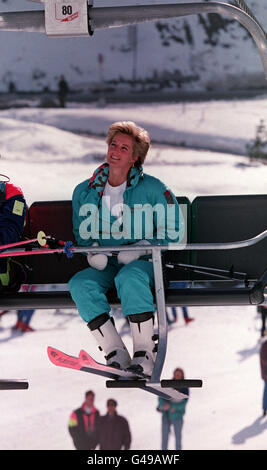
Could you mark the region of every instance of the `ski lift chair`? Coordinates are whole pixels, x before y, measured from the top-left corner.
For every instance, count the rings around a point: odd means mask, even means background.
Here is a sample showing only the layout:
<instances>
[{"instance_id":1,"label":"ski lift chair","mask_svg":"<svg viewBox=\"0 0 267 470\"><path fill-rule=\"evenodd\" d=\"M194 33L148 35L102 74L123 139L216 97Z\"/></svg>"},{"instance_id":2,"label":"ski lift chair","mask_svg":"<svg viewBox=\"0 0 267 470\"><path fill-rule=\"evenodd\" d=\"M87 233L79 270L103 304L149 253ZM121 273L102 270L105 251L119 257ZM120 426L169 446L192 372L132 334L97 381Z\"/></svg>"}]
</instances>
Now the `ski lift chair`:
<instances>
[{"instance_id":1,"label":"ski lift chair","mask_svg":"<svg viewBox=\"0 0 267 470\"><path fill-rule=\"evenodd\" d=\"M157 382L160 376L166 354L167 338L166 306L196 306L259 305L265 303L264 289L267 284L267 195L246 195L242 196L203 196L195 198L192 203L186 198L177 198L188 219L187 242L183 245L171 246L163 255L161 246L151 249L155 275L155 304L157 309L158 327L158 352L152 379ZM21 261L27 264L29 273L28 284L41 285L56 284L63 287L61 291L47 290L0 295L0 307L4 309L19 309L76 308L66 287L68 280L78 271L88 267L86 257L78 253L72 258L67 258L64 253L20 257ZM34 239L40 229L60 240L73 240L72 225L72 201L43 201L33 203L29 210L29 237ZM120 307L115 291L108 293L108 298L112 307ZM172 283L183 280L189 282L189 289L172 288Z\"/></svg>"},{"instance_id":2,"label":"ski lift chair","mask_svg":"<svg viewBox=\"0 0 267 470\"><path fill-rule=\"evenodd\" d=\"M267 282L266 267L266 237L264 233L260 234L257 229L266 231L266 196L250 196L246 199L232 196L227 198L208 199L198 198L192 205L192 231L183 252L179 248L176 253L167 253L164 263L173 271L169 279L180 277L183 268L182 277L194 284L211 278L222 281L223 276L230 277L230 282L241 281L242 287L219 288L195 287L184 290L164 289L162 267L161 248L152 249L155 278L155 293L158 312L159 332L159 347L152 381L157 381L160 377L166 350L166 336L167 332L165 309L166 305L258 305L264 303L264 288ZM205 13L218 13L236 19L249 31L256 43L267 78L267 36L265 31L247 6L244 0L236 0L237 7L224 3L214 2L161 5L157 4L142 6L95 8L85 0L69 0L67 5L76 9L71 11L66 10L63 0L39 0L45 4L45 11L1 13L0 18L0 29L12 31L29 31L45 33L52 37L90 36L98 29L117 27L165 18L172 18ZM56 256L42 255L24 259L30 264L29 283L64 283L69 279L71 272L82 268L82 257L78 255L71 261L58 257L55 265ZM2 308L50 308L58 305L62 307L73 306L68 292L58 293L33 292L5 295L1 296ZM67 217L59 228L65 231L59 237L64 239L67 233L65 225L71 226ZM35 220L41 221L33 216L36 206L32 208L32 215L30 230L34 231ZM55 225L48 230L42 224L37 227L44 230L48 233L55 230ZM70 204L63 204L69 218L71 213ZM231 236L237 241L240 234L242 243L234 242ZM250 206L249 219L245 216ZM47 210L43 204L42 211ZM248 240L252 233L253 238ZM233 245L233 251L229 248Z\"/></svg>"}]
</instances>

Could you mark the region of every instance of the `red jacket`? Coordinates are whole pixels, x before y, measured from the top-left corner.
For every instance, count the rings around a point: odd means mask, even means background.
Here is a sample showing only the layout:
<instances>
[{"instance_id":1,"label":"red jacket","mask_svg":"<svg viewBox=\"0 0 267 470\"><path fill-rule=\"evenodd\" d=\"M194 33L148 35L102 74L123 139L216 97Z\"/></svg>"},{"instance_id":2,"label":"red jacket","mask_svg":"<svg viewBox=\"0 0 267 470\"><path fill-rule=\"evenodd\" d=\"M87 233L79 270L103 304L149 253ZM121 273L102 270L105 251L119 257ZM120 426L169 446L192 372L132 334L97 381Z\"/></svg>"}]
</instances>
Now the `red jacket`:
<instances>
[{"instance_id":1,"label":"red jacket","mask_svg":"<svg viewBox=\"0 0 267 470\"><path fill-rule=\"evenodd\" d=\"M74 445L77 450L86 450L95 449L97 442L97 432L96 434L97 423L99 416L99 411L93 406L89 414L86 408L86 402L81 407L73 411L69 419L68 426L69 432L73 440Z\"/></svg>"}]
</instances>

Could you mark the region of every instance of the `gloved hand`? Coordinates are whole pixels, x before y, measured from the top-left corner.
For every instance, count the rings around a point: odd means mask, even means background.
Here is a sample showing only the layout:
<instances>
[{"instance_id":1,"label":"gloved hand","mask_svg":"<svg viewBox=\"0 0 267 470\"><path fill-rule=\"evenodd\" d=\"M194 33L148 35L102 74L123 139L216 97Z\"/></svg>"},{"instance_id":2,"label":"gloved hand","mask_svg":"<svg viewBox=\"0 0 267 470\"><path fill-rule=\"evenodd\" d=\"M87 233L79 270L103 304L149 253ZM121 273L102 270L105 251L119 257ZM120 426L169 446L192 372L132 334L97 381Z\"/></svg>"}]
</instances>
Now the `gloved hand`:
<instances>
[{"instance_id":1,"label":"gloved hand","mask_svg":"<svg viewBox=\"0 0 267 470\"><path fill-rule=\"evenodd\" d=\"M87 260L89 265L94 268L98 270L103 270L106 268L108 261L108 257L106 254L102 253L97 253L89 252L87 256ZM100 245L96 242L95 242L91 245L94 246L98 246Z\"/></svg>"},{"instance_id":2,"label":"gloved hand","mask_svg":"<svg viewBox=\"0 0 267 470\"><path fill-rule=\"evenodd\" d=\"M138 259L141 257L146 255L150 253L151 252L147 250L139 251L130 251L124 250L126 251L121 251L118 253L117 260L119 264L128 264L133 261ZM140 241L134 244L130 245L131 246L150 245L150 243L146 240L140 240Z\"/></svg>"}]
</instances>

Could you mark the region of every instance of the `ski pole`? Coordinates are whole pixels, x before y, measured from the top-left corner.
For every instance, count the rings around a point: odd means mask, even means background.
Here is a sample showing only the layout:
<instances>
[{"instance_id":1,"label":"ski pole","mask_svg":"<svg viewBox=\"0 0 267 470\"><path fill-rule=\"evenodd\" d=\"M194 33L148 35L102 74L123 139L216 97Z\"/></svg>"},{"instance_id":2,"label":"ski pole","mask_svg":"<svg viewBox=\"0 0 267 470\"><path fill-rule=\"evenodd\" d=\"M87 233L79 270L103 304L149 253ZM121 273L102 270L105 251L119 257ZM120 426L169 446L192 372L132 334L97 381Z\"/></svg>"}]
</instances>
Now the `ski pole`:
<instances>
[{"instance_id":1,"label":"ski pole","mask_svg":"<svg viewBox=\"0 0 267 470\"><path fill-rule=\"evenodd\" d=\"M64 248L60 248L54 249L45 248L43 249L35 249L31 251L26 251L23 249L16 251L8 251L1 253L0 254L0 258L7 257L11 257L26 256L35 255L48 254L61 253L65 252Z\"/></svg>"},{"instance_id":2,"label":"ski pole","mask_svg":"<svg viewBox=\"0 0 267 470\"><path fill-rule=\"evenodd\" d=\"M43 231L39 231L36 238L28 240L25 240L8 244L0 245L0 250L4 250L18 246L20 246L36 242L38 242L40 246L44 246L46 243L47 239L49 239L52 237L50 236L46 236L44 232Z\"/></svg>"},{"instance_id":3,"label":"ski pole","mask_svg":"<svg viewBox=\"0 0 267 470\"><path fill-rule=\"evenodd\" d=\"M59 241L58 243L63 246L59 248L46 248L46 244L42 249L34 249L30 251L25 251L24 249L20 249L16 251L11 250L0 253L0 257L11 257L36 255L49 254L59 253L63 253L69 258L73 257L74 253L87 253L91 252L95 253L102 253L108 256L117 255L117 251L143 251L144 249L148 250L150 248L146 245L142 246L140 245L137 247L129 245L123 245L114 252L112 250L116 247L112 247L78 246L74 246L72 241Z\"/></svg>"}]
</instances>

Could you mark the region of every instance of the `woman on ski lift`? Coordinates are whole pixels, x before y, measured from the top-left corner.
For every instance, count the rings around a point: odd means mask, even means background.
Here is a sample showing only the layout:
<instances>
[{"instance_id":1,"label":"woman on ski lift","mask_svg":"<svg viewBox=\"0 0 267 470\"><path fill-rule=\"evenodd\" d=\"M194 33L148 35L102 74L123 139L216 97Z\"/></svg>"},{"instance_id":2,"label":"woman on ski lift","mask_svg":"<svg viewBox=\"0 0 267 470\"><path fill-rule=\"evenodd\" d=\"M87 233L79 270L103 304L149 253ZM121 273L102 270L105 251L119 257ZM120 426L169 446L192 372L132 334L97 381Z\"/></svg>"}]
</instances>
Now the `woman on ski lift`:
<instances>
[{"instance_id":1,"label":"woman on ski lift","mask_svg":"<svg viewBox=\"0 0 267 470\"><path fill-rule=\"evenodd\" d=\"M75 274L69 282L70 292L81 316L86 322L100 349L104 352L107 364L119 368L132 370L150 376L153 370L155 355L154 330L153 326L154 302L153 296L154 280L153 264L149 260L151 253L145 249L151 244L160 244L177 243L179 239L179 207L175 197L159 179L143 173L142 167L150 146L150 137L147 131L132 122L125 121L113 123L109 128L106 141L108 145L106 160L94 173L92 177L79 184L75 189L73 195L73 230L78 246L114 246L127 245L145 246L142 251L123 250L115 253L89 253L88 258L89 267ZM129 320L133 341L133 357L131 358L109 315L110 309L105 293L115 286L120 299L123 315Z\"/></svg>"}]
</instances>

